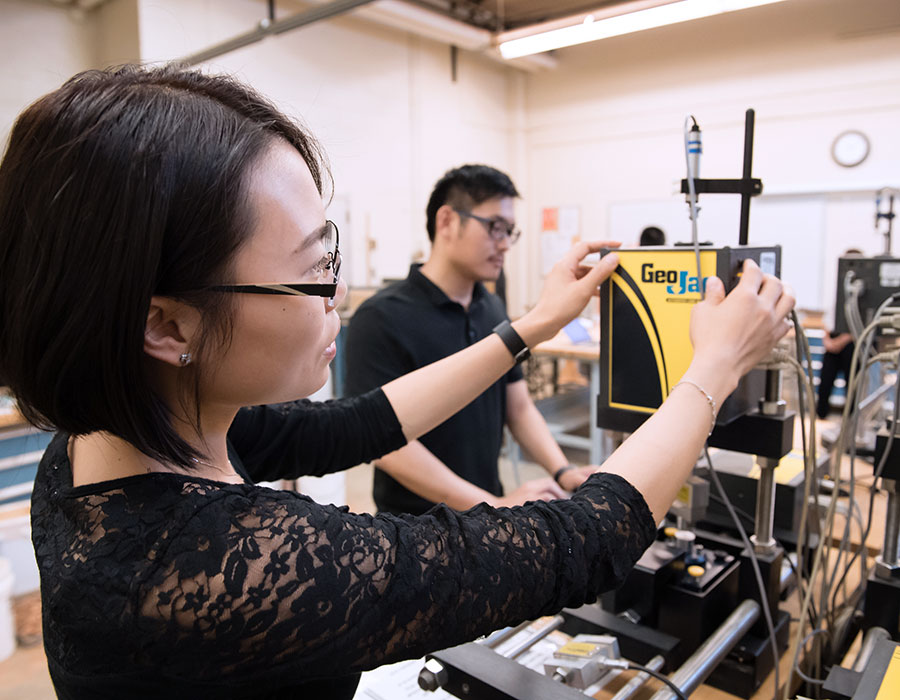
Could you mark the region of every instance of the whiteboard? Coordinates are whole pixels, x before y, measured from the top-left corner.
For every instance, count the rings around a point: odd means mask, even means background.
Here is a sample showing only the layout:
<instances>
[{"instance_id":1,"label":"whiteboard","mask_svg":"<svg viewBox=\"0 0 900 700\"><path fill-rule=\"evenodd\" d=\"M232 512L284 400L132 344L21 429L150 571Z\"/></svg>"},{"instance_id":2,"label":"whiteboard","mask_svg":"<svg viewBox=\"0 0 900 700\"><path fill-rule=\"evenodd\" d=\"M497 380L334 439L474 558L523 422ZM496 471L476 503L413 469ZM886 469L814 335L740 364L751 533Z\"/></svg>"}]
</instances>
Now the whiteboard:
<instances>
[{"instance_id":1,"label":"whiteboard","mask_svg":"<svg viewBox=\"0 0 900 700\"><path fill-rule=\"evenodd\" d=\"M799 308L822 309L826 202L824 195L784 195L765 197L754 197L751 203L748 241L750 245L782 245L781 277L794 288ZM609 230L613 239L622 241L624 245L636 245L641 231L648 226L659 226L666 234L667 244L691 241L691 223L688 217L688 208L682 197L673 197L666 200L618 202L609 206ZM709 195L700 197L700 213L698 219L699 241L711 241L716 246L737 246L739 235L740 200L737 195Z\"/></svg>"}]
</instances>

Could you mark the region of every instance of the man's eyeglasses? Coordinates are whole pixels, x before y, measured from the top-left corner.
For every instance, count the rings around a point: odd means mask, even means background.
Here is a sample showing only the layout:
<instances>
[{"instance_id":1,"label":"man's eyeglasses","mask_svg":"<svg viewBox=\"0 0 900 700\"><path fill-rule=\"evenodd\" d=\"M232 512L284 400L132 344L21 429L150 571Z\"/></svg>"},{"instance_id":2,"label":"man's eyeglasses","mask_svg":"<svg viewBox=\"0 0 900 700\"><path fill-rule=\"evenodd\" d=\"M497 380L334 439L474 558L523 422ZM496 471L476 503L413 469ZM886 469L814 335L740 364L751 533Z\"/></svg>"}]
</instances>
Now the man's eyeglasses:
<instances>
[{"instance_id":1,"label":"man's eyeglasses","mask_svg":"<svg viewBox=\"0 0 900 700\"><path fill-rule=\"evenodd\" d=\"M508 237L510 245L514 244L520 237L521 231L512 224L500 218L488 218L479 216L464 210L454 208L454 210L459 216L474 219L483 225L492 239L499 242Z\"/></svg>"},{"instance_id":2,"label":"man's eyeglasses","mask_svg":"<svg viewBox=\"0 0 900 700\"><path fill-rule=\"evenodd\" d=\"M331 220L325 222L326 229L322 238L322 245L328 251L316 265L314 271L318 279L314 282L279 284L280 283L260 284L220 285L209 287L210 290L231 293L243 293L281 295L316 296L328 298L333 305L337 290L342 259L339 250L339 234L337 226Z\"/></svg>"}]
</instances>

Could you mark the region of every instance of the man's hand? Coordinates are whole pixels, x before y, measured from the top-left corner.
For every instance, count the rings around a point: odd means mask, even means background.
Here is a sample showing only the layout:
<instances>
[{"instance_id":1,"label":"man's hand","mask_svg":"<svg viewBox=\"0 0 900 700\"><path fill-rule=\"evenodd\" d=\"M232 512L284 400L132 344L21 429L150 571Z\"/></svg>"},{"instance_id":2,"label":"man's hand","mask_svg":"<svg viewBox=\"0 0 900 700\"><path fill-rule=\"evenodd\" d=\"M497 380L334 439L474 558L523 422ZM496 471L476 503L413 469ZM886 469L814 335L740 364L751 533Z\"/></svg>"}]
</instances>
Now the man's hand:
<instances>
[{"instance_id":1,"label":"man's hand","mask_svg":"<svg viewBox=\"0 0 900 700\"><path fill-rule=\"evenodd\" d=\"M852 340L852 335L849 333L842 333L832 338L827 332L823 338L823 343L825 351L832 354L838 354L842 352Z\"/></svg>"},{"instance_id":2,"label":"man's hand","mask_svg":"<svg viewBox=\"0 0 900 700\"><path fill-rule=\"evenodd\" d=\"M548 477L526 482L506 496L493 499L491 505L498 507L510 507L524 504L529 501L563 499L568 495L553 479Z\"/></svg>"},{"instance_id":3,"label":"man's hand","mask_svg":"<svg viewBox=\"0 0 900 700\"><path fill-rule=\"evenodd\" d=\"M560 478L560 484L567 492L573 492L591 475L601 470L600 465L587 465L566 471Z\"/></svg>"}]
</instances>

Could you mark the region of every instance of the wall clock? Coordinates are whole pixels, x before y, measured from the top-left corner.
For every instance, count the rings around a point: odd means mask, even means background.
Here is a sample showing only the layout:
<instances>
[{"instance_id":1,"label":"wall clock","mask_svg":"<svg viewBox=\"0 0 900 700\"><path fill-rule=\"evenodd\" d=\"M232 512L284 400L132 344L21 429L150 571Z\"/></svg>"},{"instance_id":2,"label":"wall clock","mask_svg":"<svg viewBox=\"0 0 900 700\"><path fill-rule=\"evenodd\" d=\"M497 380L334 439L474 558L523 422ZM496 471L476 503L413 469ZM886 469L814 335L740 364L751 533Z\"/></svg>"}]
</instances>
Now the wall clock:
<instances>
[{"instance_id":1,"label":"wall clock","mask_svg":"<svg viewBox=\"0 0 900 700\"><path fill-rule=\"evenodd\" d=\"M856 130L847 130L838 135L833 142L831 150L832 156L835 162L843 167L853 167L862 163L868 156L870 149L870 144L868 138L863 132Z\"/></svg>"}]
</instances>

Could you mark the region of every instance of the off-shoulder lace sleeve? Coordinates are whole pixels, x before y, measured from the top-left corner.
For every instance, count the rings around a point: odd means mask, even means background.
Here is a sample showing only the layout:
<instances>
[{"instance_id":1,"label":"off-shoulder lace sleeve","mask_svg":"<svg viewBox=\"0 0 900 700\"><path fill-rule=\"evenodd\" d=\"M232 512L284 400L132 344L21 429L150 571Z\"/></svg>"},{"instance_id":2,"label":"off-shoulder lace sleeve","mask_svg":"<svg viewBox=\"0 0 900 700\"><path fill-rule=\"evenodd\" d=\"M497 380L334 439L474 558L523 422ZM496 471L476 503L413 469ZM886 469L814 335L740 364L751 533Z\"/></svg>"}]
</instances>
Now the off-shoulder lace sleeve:
<instances>
[{"instance_id":1,"label":"off-shoulder lace sleeve","mask_svg":"<svg viewBox=\"0 0 900 700\"><path fill-rule=\"evenodd\" d=\"M440 505L422 517L353 515L340 508L321 506L300 495L248 486L212 487L196 481L185 483L179 507L193 513L176 531L151 510L136 509L123 493L86 497L82 532L61 555L61 570L69 572L59 585L46 588L47 603L56 615L67 611L79 620L69 632L90 638L90 645L71 638L68 660L88 674L94 665L122 664L123 668L159 668L176 677L244 682L255 677L309 679L344 675L469 640L496 628L587 602L619 584L653 538L654 524L643 498L625 481L613 475L594 475L569 501L539 502L512 509L495 509L482 505L462 514ZM125 553L138 569L121 572L124 542L149 544L144 557ZM95 615L90 603L101 591L87 592L84 580L105 582L102 589L102 614ZM93 568L85 580L70 573L86 566ZM162 528L157 540L147 529Z\"/></svg>"},{"instance_id":2,"label":"off-shoulder lace sleeve","mask_svg":"<svg viewBox=\"0 0 900 700\"><path fill-rule=\"evenodd\" d=\"M400 448L407 443L399 422L384 392L379 388L359 396L318 403L305 400L272 406L257 406L240 411L229 431L228 437L253 481L266 481L295 478L306 475L320 475L348 468L369 461Z\"/></svg>"}]
</instances>

